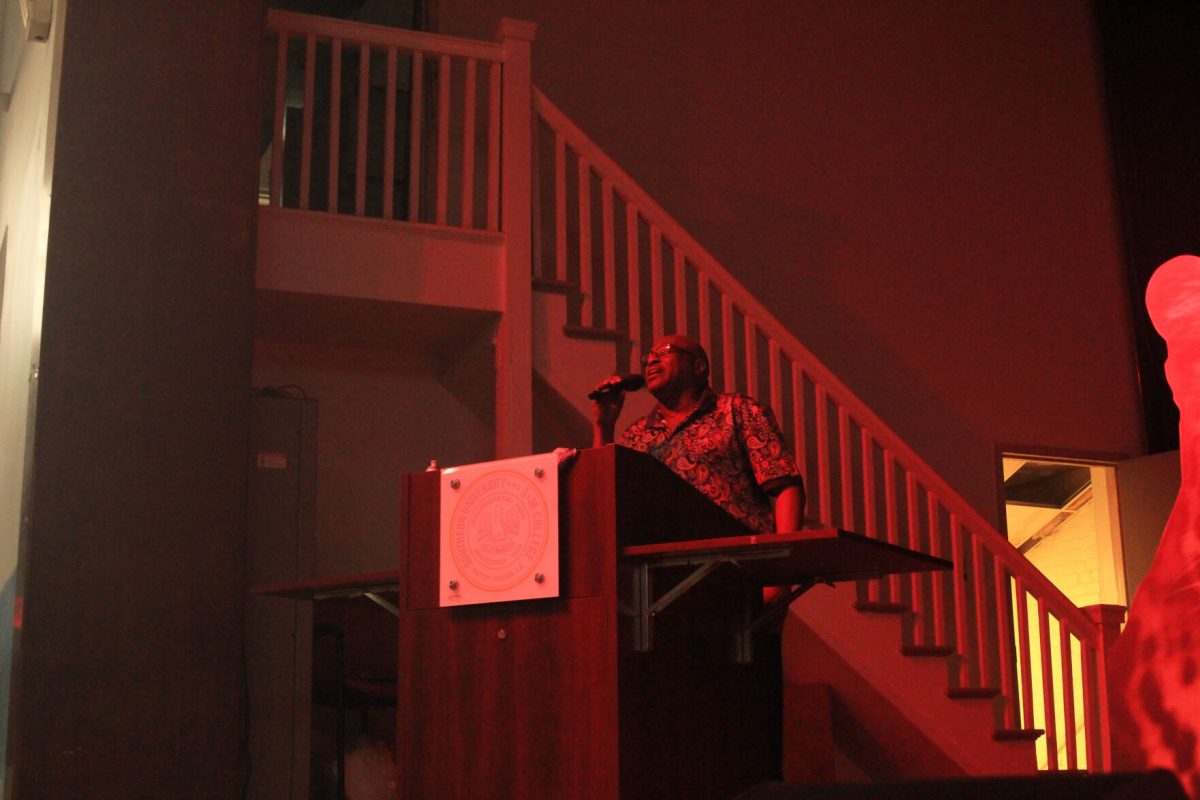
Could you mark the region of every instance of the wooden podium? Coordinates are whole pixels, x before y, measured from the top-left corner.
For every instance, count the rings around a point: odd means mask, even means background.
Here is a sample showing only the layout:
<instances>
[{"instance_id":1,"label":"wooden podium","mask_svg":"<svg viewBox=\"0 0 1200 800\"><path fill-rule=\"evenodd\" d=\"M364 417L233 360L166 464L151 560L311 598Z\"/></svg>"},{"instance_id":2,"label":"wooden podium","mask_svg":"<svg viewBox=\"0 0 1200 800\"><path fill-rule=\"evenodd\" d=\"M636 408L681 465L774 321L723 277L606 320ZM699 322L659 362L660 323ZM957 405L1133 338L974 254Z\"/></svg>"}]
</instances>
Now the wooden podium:
<instances>
[{"instance_id":1,"label":"wooden podium","mask_svg":"<svg viewBox=\"0 0 1200 800\"><path fill-rule=\"evenodd\" d=\"M404 475L400 565L397 769L404 800L569 799L730 798L770 778L777 760L778 656L737 663L735 637L759 606L763 583L790 584L946 566L943 561L839 532L824 532L822 575L814 575L795 554L808 542L802 534L781 551L779 537L754 535L651 457L613 446L584 451L560 477L560 598L439 609L439 475L435 472ZM658 594L646 584L651 574L680 573L684 582L701 570L705 574L661 608L651 607ZM854 571L830 551L829 539L846 539L861 557L864 548L890 554ZM644 623L654 617L652 646L646 647ZM768 544L792 560L768 558ZM745 568L749 562L776 566Z\"/></svg>"}]
</instances>

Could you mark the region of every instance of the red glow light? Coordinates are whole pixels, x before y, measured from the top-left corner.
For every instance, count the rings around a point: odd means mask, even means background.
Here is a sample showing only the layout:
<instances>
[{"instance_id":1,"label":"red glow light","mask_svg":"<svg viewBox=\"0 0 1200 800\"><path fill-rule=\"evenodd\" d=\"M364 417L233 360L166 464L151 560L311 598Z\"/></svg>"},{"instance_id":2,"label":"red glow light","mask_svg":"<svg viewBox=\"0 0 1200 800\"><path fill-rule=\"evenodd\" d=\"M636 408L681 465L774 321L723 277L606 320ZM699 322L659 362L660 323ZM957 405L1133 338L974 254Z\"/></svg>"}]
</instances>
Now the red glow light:
<instances>
[{"instance_id":1,"label":"red glow light","mask_svg":"<svg viewBox=\"0 0 1200 800\"><path fill-rule=\"evenodd\" d=\"M1161 265L1148 284L1146 303L1155 327L1169 345L1165 372L1180 413L1181 487L1152 564L1133 601L1127 625L1108 658L1114 769L1168 768L1176 773L1192 797L1200 796L1200 444L1195 440L1200 429L1200 258L1184 254Z\"/></svg>"}]
</instances>

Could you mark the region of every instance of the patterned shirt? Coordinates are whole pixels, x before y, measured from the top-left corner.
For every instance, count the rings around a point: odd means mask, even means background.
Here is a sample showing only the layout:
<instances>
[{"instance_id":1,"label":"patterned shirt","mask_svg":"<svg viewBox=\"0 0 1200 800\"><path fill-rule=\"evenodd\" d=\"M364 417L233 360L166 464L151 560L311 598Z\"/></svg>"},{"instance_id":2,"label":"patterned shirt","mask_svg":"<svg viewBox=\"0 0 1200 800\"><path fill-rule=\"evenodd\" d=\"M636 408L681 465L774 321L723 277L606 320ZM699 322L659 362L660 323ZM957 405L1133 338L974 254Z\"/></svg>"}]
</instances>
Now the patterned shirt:
<instances>
[{"instance_id":1,"label":"patterned shirt","mask_svg":"<svg viewBox=\"0 0 1200 800\"><path fill-rule=\"evenodd\" d=\"M756 532L774 532L775 524L769 494L788 485L801 483L800 473L784 442L782 432L770 408L742 394L717 394L707 388L697 408L672 432L657 406L646 416L633 422L616 443L651 455L666 465L737 519Z\"/></svg>"}]
</instances>

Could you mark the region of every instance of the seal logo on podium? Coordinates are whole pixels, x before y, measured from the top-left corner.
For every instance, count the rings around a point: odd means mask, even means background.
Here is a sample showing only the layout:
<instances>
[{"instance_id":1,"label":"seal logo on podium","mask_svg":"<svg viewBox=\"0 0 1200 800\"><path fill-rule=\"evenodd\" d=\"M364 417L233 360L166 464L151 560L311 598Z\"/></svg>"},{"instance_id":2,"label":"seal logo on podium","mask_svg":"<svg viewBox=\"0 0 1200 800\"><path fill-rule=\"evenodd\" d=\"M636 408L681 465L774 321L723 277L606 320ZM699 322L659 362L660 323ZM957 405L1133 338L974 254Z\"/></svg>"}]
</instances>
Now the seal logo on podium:
<instances>
[{"instance_id":1,"label":"seal logo on podium","mask_svg":"<svg viewBox=\"0 0 1200 800\"><path fill-rule=\"evenodd\" d=\"M442 606L557 596L557 469L553 454L446 469L442 475L442 545L441 550Z\"/></svg>"},{"instance_id":2,"label":"seal logo on podium","mask_svg":"<svg viewBox=\"0 0 1200 800\"><path fill-rule=\"evenodd\" d=\"M481 590L494 592L509 589L531 576L545 550L548 534L546 504L531 479L515 472L497 471L481 478L466 487L452 517L450 528L451 554L463 578Z\"/></svg>"}]
</instances>

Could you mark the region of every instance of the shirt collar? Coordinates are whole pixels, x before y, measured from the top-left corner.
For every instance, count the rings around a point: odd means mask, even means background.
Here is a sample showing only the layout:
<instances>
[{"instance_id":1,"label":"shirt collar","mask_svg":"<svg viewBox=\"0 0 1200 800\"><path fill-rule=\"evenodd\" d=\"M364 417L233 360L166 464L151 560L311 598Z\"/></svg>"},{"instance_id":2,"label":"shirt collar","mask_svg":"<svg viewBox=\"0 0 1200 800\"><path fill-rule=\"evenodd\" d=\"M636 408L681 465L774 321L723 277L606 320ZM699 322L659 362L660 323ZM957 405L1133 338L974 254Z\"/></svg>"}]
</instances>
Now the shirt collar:
<instances>
[{"instance_id":1,"label":"shirt collar","mask_svg":"<svg viewBox=\"0 0 1200 800\"><path fill-rule=\"evenodd\" d=\"M716 405L717 395L709 385L702 394L697 404L679 426L677 430L699 415L706 413ZM666 428L667 424L661 412L662 404L656 404L648 416L646 422L647 427L654 428Z\"/></svg>"}]
</instances>

